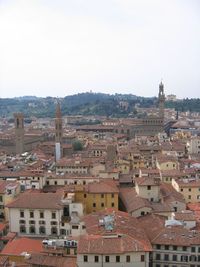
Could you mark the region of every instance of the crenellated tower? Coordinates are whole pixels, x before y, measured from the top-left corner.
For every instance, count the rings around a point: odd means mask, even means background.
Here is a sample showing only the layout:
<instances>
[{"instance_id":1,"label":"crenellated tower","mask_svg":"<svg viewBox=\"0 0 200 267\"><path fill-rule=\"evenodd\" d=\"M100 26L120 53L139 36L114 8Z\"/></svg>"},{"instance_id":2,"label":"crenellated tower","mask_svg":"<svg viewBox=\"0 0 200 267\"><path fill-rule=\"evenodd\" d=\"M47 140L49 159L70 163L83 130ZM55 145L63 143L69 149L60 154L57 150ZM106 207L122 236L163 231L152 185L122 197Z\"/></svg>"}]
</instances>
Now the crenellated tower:
<instances>
[{"instance_id":1,"label":"crenellated tower","mask_svg":"<svg viewBox=\"0 0 200 267\"><path fill-rule=\"evenodd\" d=\"M14 113L15 132L15 140L16 150L16 154L22 154L24 151L24 117L23 113Z\"/></svg>"},{"instance_id":2,"label":"crenellated tower","mask_svg":"<svg viewBox=\"0 0 200 267\"><path fill-rule=\"evenodd\" d=\"M164 90L164 86L162 82L162 80L160 84L159 83L159 88L158 101L159 113L161 117L164 117L164 111L165 97Z\"/></svg>"}]
</instances>

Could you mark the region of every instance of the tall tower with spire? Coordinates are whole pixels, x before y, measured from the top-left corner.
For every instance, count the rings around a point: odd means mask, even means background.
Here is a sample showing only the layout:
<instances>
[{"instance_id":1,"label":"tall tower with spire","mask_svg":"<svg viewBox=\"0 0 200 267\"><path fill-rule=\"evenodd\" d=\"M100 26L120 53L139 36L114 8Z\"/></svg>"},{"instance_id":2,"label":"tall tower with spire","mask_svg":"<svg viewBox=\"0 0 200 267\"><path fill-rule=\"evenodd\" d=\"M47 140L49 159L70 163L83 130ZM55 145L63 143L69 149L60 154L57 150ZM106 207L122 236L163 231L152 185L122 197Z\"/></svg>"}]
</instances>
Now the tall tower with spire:
<instances>
[{"instance_id":1,"label":"tall tower with spire","mask_svg":"<svg viewBox=\"0 0 200 267\"><path fill-rule=\"evenodd\" d=\"M16 154L22 154L24 151L24 117L23 113L14 113L15 132L15 140L16 150Z\"/></svg>"},{"instance_id":2,"label":"tall tower with spire","mask_svg":"<svg viewBox=\"0 0 200 267\"><path fill-rule=\"evenodd\" d=\"M62 155L62 143L63 133L62 122L62 118L60 104L61 103L57 102L56 109L55 127L55 142L56 156L56 160L58 160Z\"/></svg>"},{"instance_id":3,"label":"tall tower with spire","mask_svg":"<svg viewBox=\"0 0 200 267\"><path fill-rule=\"evenodd\" d=\"M165 100L164 87L164 83L163 85L162 80L160 84L159 85L158 103L159 111L161 117L164 117L164 108Z\"/></svg>"}]
</instances>

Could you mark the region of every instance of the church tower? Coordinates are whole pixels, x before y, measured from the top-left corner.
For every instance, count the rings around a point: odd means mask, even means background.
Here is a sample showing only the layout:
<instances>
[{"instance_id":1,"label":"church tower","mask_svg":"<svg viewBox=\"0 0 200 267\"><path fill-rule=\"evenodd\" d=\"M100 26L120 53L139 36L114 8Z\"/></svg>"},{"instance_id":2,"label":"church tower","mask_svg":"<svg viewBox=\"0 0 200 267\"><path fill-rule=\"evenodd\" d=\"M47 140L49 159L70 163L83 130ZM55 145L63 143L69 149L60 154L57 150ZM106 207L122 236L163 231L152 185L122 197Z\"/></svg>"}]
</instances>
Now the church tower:
<instances>
[{"instance_id":1,"label":"church tower","mask_svg":"<svg viewBox=\"0 0 200 267\"><path fill-rule=\"evenodd\" d=\"M15 131L15 138L16 150L16 154L22 154L24 151L24 117L23 113L15 113L14 115Z\"/></svg>"},{"instance_id":2,"label":"church tower","mask_svg":"<svg viewBox=\"0 0 200 267\"><path fill-rule=\"evenodd\" d=\"M62 124L62 120L60 104L58 101L56 108L56 112L55 125L55 147L56 157L56 161L60 159L62 155L62 143L63 133Z\"/></svg>"},{"instance_id":3,"label":"church tower","mask_svg":"<svg viewBox=\"0 0 200 267\"><path fill-rule=\"evenodd\" d=\"M165 97L164 90L164 86L161 80L161 83L159 85L159 90L158 101L159 113L161 117L164 117L164 111Z\"/></svg>"}]
</instances>

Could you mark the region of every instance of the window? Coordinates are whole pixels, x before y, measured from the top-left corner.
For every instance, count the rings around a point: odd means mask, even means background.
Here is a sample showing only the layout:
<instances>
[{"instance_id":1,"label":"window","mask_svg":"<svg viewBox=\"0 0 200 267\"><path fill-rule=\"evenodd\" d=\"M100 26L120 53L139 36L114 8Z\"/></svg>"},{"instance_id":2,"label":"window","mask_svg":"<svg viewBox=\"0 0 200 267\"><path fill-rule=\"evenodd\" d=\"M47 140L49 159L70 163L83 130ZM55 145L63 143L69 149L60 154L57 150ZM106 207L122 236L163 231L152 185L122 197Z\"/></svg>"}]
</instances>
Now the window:
<instances>
[{"instance_id":1,"label":"window","mask_svg":"<svg viewBox=\"0 0 200 267\"><path fill-rule=\"evenodd\" d=\"M54 185L57 185L57 181L54 181Z\"/></svg>"},{"instance_id":2,"label":"window","mask_svg":"<svg viewBox=\"0 0 200 267\"><path fill-rule=\"evenodd\" d=\"M104 194L101 194L101 198L104 198Z\"/></svg>"},{"instance_id":3,"label":"window","mask_svg":"<svg viewBox=\"0 0 200 267\"><path fill-rule=\"evenodd\" d=\"M34 218L34 212L32 211L30 211L30 218Z\"/></svg>"},{"instance_id":4,"label":"window","mask_svg":"<svg viewBox=\"0 0 200 267\"><path fill-rule=\"evenodd\" d=\"M54 212L52 212L52 219L56 219L56 213Z\"/></svg>"},{"instance_id":5,"label":"window","mask_svg":"<svg viewBox=\"0 0 200 267\"><path fill-rule=\"evenodd\" d=\"M172 258L173 261L177 261L177 255L173 255Z\"/></svg>"},{"instance_id":6,"label":"window","mask_svg":"<svg viewBox=\"0 0 200 267\"><path fill-rule=\"evenodd\" d=\"M93 207L96 207L96 203L93 203Z\"/></svg>"},{"instance_id":7,"label":"window","mask_svg":"<svg viewBox=\"0 0 200 267\"><path fill-rule=\"evenodd\" d=\"M187 247L185 246L183 246L182 249L183 251L187 251Z\"/></svg>"},{"instance_id":8,"label":"window","mask_svg":"<svg viewBox=\"0 0 200 267\"><path fill-rule=\"evenodd\" d=\"M46 230L44 226L40 226L39 229L39 233L41 234L45 234L46 232Z\"/></svg>"},{"instance_id":9,"label":"window","mask_svg":"<svg viewBox=\"0 0 200 267\"><path fill-rule=\"evenodd\" d=\"M190 257L190 261L192 261L192 262L197 260L197 259L195 255L191 255Z\"/></svg>"},{"instance_id":10,"label":"window","mask_svg":"<svg viewBox=\"0 0 200 267\"><path fill-rule=\"evenodd\" d=\"M20 233L26 233L26 227L21 225L20 228Z\"/></svg>"},{"instance_id":11,"label":"window","mask_svg":"<svg viewBox=\"0 0 200 267\"><path fill-rule=\"evenodd\" d=\"M177 250L177 246L173 246L173 250Z\"/></svg>"},{"instance_id":12,"label":"window","mask_svg":"<svg viewBox=\"0 0 200 267\"><path fill-rule=\"evenodd\" d=\"M94 261L97 262L99 262L99 256L94 255L96 256L94 256Z\"/></svg>"},{"instance_id":13,"label":"window","mask_svg":"<svg viewBox=\"0 0 200 267\"><path fill-rule=\"evenodd\" d=\"M184 255L181 256L181 261L184 262L188 262L188 256Z\"/></svg>"},{"instance_id":14,"label":"window","mask_svg":"<svg viewBox=\"0 0 200 267\"><path fill-rule=\"evenodd\" d=\"M191 247L191 252L196 252L196 248L195 247Z\"/></svg>"},{"instance_id":15,"label":"window","mask_svg":"<svg viewBox=\"0 0 200 267\"><path fill-rule=\"evenodd\" d=\"M144 262L145 260L145 255L141 255L141 262Z\"/></svg>"},{"instance_id":16,"label":"window","mask_svg":"<svg viewBox=\"0 0 200 267\"><path fill-rule=\"evenodd\" d=\"M72 225L72 229L78 229L78 225Z\"/></svg>"},{"instance_id":17,"label":"window","mask_svg":"<svg viewBox=\"0 0 200 267\"><path fill-rule=\"evenodd\" d=\"M40 218L44 218L44 212L40 212Z\"/></svg>"},{"instance_id":18,"label":"window","mask_svg":"<svg viewBox=\"0 0 200 267\"><path fill-rule=\"evenodd\" d=\"M160 267L160 264L156 264L156 267Z\"/></svg>"},{"instance_id":19,"label":"window","mask_svg":"<svg viewBox=\"0 0 200 267\"><path fill-rule=\"evenodd\" d=\"M165 245L165 250L169 250L169 245Z\"/></svg>"},{"instance_id":20,"label":"window","mask_svg":"<svg viewBox=\"0 0 200 267\"><path fill-rule=\"evenodd\" d=\"M191 195L190 196L189 194L188 199L191 199Z\"/></svg>"},{"instance_id":21,"label":"window","mask_svg":"<svg viewBox=\"0 0 200 267\"><path fill-rule=\"evenodd\" d=\"M151 190L151 186L149 184L147 187L147 190Z\"/></svg>"},{"instance_id":22,"label":"window","mask_svg":"<svg viewBox=\"0 0 200 267\"><path fill-rule=\"evenodd\" d=\"M130 255L127 255L126 258L126 262L130 262Z\"/></svg>"},{"instance_id":23,"label":"window","mask_svg":"<svg viewBox=\"0 0 200 267\"><path fill-rule=\"evenodd\" d=\"M160 260L161 259L160 254L156 254L156 260Z\"/></svg>"},{"instance_id":24,"label":"window","mask_svg":"<svg viewBox=\"0 0 200 267\"><path fill-rule=\"evenodd\" d=\"M105 262L110 262L110 260L109 256L105 256Z\"/></svg>"},{"instance_id":25,"label":"window","mask_svg":"<svg viewBox=\"0 0 200 267\"><path fill-rule=\"evenodd\" d=\"M169 255L168 254L164 254L164 260L167 261L169 260Z\"/></svg>"},{"instance_id":26,"label":"window","mask_svg":"<svg viewBox=\"0 0 200 267\"><path fill-rule=\"evenodd\" d=\"M120 262L120 256L118 254L116 257L116 262Z\"/></svg>"},{"instance_id":27,"label":"window","mask_svg":"<svg viewBox=\"0 0 200 267\"><path fill-rule=\"evenodd\" d=\"M182 187L180 191L183 192L183 188Z\"/></svg>"},{"instance_id":28,"label":"window","mask_svg":"<svg viewBox=\"0 0 200 267\"><path fill-rule=\"evenodd\" d=\"M111 197L114 198L114 193L113 194L112 192Z\"/></svg>"},{"instance_id":29,"label":"window","mask_svg":"<svg viewBox=\"0 0 200 267\"><path fill-rule=\"evenodd\" d=\"M20 217L24 218L24 211L20 211Z\"/></svg>"},{"instance_id":30,"label":"window","mask_svg":"<svg viewBox=\"0 0 200 267\"><path fill-rule=\"evenodd\" d=\"M53 235L57 235L57 228L56 227L52 227L51 230L51 234Z\"/></svg>"},{"instance_id":31,"label":"window","mask_svg":"<svg viewBox=\"0 0 200 267\"><path fill-rule=\"evenodd\" d=\"M190 188L187 190L191 192L191 188Z\"/></svg>"},{"instance_id":32,"label":"window","mask_svg":"<svg viewBox=\"0 0 200 267\"><path fill-rule=\"evenodd\" d=\"M4 201L3 200L3 196L0 196L0 202Z\"/></svg>"},{"instance_id":33,"label":"window","mask_svg":"<svg viewBox=\"0 0 200 267\"><path fill-rule=\"evenodd\" d=\"M89 256L85 255L83 257L84 262L88 262L88 257Z\"/></svg>"},{"instance_id":34,"label":"window","mask_svg":"<svg viewBox=\"0 0 200 267\"><path fill-rule=\"evenodd\" d=\"M104 207L104 203L101 203L101 207Z\"/></svg>"},{"instance_id":35,"label":"window","mask_svg":"<svg viewBox=\"0 0 200 267\"><path fill-rule=\"evenodd\" d=\"M114 201L113 203L112 201L111 206L114 207L115 205Z\"/></svg>"},{"instance_id":36,"label":"window","mask_svg":"<svg viewBox=\"0 0 200 267\"><path fill-rule=\"evenodd\" d=\"M157 249L161 249L161 245L157 244L156 247Z\"/></svg>"},{"instance_id":37,"label":"window","mask_svg":"<svg viewBox=\"0 0 200 267\"><path fill-rule=\"evenodd\" d=\"M30 226L29 230L30 234L35 234L35 226Z\"/></svg>"},{"instance_id":38,"label":"window","mask_svg":"<svg viewBox=\"0 0 200 267\"><path fill-rule=\"evenodd\" d=\"M84 194L84 198L87 198L87 194Z\"/></svg>"},{"instance_id":39,"label":"window","mask_svg":"<svg viewBox=\"0 0 200 267\"><path fill-rule=\"evenodd\" d=\"M66 229L60 229L60 235L66 235Z\"/></svg>"}]
</instances>

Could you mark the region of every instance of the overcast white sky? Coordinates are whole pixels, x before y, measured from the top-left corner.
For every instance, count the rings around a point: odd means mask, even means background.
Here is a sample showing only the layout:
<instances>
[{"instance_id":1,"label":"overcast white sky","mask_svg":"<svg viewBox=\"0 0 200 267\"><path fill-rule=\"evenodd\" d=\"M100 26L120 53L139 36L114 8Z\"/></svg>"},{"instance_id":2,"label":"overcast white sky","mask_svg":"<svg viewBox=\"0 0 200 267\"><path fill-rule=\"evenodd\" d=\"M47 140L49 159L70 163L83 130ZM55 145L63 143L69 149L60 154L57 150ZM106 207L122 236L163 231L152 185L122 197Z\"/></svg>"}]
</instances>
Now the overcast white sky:
<instances>
[{"instance_id":1,"label":"overcast white sky","mask_svg":"<svg viewBox=\"0 0 200 267\"><path fill-rule=\"evenodd\" d=\"M0 0L0 97L10 97L27 95L46 96L57 96L62 97L76 93L89 91L111 93L129 93L146 96L153 96L157 95L159 81L163 79L166 94L175 94L179 97L200 97L200 0L194 0L15 0Z\"/></svg>"}]
</instances>

